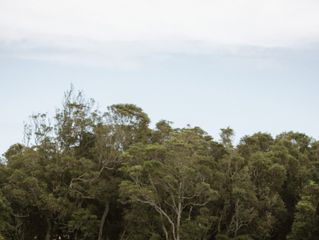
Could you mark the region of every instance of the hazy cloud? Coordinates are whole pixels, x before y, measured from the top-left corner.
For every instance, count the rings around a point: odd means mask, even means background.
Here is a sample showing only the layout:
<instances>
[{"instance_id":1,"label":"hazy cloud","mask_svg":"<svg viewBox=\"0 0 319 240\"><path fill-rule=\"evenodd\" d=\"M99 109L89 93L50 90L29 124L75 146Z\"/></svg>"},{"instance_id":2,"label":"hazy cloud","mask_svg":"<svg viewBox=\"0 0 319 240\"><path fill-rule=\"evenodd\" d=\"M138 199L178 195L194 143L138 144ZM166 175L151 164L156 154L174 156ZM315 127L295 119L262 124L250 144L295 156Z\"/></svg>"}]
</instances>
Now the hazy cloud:
<instances>
[{"instance_id":1,"label":"hazy cloud","mask_svg":"<svg viewBox=\"0 0 319 240\"><path fill-rule=\"evenodd\" d=\"M218 48L227 49L234 53L239 53L238 48L245 46L253 46L258 48L291 47L301 47L318 42L319 38L319 1L315 0L156 0L56 0L1 0L0 5L0 41L2 49L7 49L7 54L13 54L18 57L41 58L48 60L96 63L103 62L107 65L126 62L128 66L133 65L145 56L156 55L165 55L178 52L184 52L193 54L214 51ZM54 49L51 53L47 49Z\"/></svg>"}]
</instances>

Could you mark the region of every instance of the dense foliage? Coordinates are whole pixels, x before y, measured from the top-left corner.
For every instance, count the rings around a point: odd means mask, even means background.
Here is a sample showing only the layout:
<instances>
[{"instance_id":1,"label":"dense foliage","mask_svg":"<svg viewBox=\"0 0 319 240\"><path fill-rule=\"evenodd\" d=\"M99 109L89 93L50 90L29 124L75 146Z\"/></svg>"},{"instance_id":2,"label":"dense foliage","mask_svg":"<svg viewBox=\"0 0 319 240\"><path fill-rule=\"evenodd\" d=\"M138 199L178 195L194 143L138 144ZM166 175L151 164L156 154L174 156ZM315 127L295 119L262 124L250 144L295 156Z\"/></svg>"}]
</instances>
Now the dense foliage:
<instances>
[{"instance_id":1,"label":"dense foliage","mask_svg":"<svg viewBox=\"0 0 319 240\"><path fill-rule=\"evenodd\" d=\"M0 166L0 239L12 240L45 239L62 239L135 240L152 239L180 240L275 239L303 240L319 238L319 142L301 133L291 132L283 133L275 138L265 132L243 137L237 147L232 144L233 131L229 128L221 129L220 141L216 141L199 127L191 128L174 129L169 121L159 121L154 129L150 128L148 115L135 105L127 104L111 105L105 114L97 110L93 101L85 99L82 95L71 90L66 94L64 104L51 119L44 114L34 115L25 129L25 143L12 145L6 152Z\"/></svg>"}]
</instances>

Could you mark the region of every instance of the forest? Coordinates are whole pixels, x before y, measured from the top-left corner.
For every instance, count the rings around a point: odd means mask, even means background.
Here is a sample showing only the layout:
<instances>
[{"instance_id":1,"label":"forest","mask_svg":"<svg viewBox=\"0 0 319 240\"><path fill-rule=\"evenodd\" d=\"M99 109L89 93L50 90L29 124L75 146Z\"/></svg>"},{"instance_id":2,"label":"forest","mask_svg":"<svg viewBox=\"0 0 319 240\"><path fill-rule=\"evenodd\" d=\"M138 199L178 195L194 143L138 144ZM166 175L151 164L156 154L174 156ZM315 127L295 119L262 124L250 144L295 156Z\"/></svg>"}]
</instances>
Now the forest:
<instances>
[{"instance_id":1,"label":"forest","mask_svg":"<svg viewBox=\"0 0 319 240\"><path fill-rule=\"evenodd\" d=\"M213 137L199 127L174 128L171 122L162 120L150 127L150 119L142 109L133 104L117 104L109 106L105 112L99 110L94 100L86 98L83 93L71 89L65 93L63 104L52 115L39 113L31 116L25 126L21 143L15 143L2 155L0 168L0 240L51 240L55 239L82 240L236 240L306 240L319 239L319 141L299 132L284 132L274 137L270 133L259 132L244 137L235 145L233 141L234 132L229 126L220 130L220 136ZM197 110L190 108L190 114Z\"/></svg>"}]
</instances>

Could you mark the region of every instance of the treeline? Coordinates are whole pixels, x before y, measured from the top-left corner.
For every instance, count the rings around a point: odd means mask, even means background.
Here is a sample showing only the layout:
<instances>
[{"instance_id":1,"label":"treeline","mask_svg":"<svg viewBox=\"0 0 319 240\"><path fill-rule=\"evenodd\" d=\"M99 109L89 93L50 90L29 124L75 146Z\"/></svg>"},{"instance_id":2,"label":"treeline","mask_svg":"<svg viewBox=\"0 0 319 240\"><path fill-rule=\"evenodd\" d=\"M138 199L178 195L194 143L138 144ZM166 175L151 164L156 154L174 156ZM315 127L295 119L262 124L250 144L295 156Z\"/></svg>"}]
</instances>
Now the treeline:
<instances>
[{"instance_id":1,"label":"treeline","mask_svg":"<svg viewBox=\"0 0 319 240\"><path fill-rule=\"evenodd\" d=\"M149 127L150 119L141 109L134 105L128 104L111 105L105 113L97 110L93 101L85 99L82 94L70 90L66 94L62 108L57 110L55 116L51 118L44 114L32 116L30 123L25 126L25 143L12 145L6 152L0 166L0 239L11 240L49 240L54 239L91 240L157 240L161 239L170 240L285 239L296 240L319 239L319 142L301 133L291 132L282 133L275 138L265 132L243 137L237 146L232 145L233 130L229 128L221 129L220 140L216 141L199 127L173 128L169 121L159 121L154 129Z\"/></svg>"}]
</instances>

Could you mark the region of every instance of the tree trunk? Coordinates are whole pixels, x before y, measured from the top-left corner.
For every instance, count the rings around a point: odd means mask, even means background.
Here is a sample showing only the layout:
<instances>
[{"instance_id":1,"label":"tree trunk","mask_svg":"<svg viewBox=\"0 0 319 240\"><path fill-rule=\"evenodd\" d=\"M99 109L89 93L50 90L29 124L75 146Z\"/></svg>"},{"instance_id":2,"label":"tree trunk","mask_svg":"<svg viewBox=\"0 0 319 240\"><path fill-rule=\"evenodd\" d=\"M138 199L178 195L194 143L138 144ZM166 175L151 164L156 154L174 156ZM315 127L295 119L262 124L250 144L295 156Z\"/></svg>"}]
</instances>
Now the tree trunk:
<instances>
[{"instance_id":1,"label":"tree trunk","mask_svg":"<svg viewBox=\"0 0 319 240\"><path fill-rule=\"evenodd\" d=\"M52 225L51 221L47 218L47 229L45 237L45 240L51 240L51 233Z\"/></svg>"},{"instance_id":2,"label":"tree trunk","mask_svg":"<svg viewBox=\"0 0 319 240\"><path fill-rule=\"evenodd\" d=\"M176 229L176 240L180 240L180 226L181 222L182 206L180 201L179 199L178 208L177 222L176 226L177 224Z\"/></svg>"},{"instance_id":3,"label":"tree trunk","mask_svg":"<svg viewBox=\"0 0 319 240\"><path fill-rule=\"evenodd\" d=\"M103 232L105 223L109 210L109 201L106 201L103 214L101 219L100 224L99 231L98 240L103 240Z\"/></svg>"}]
</instances>

